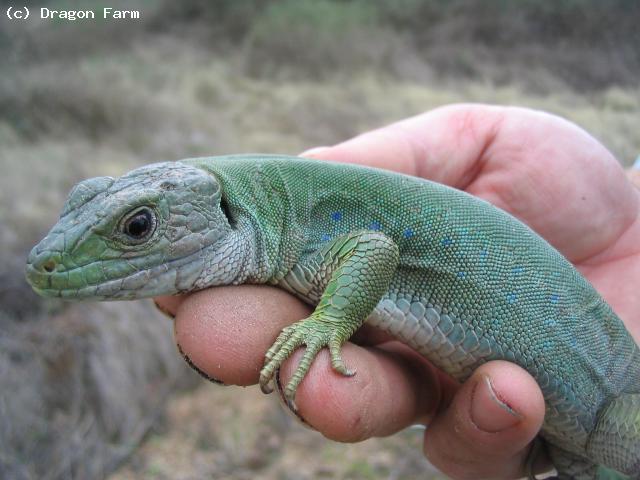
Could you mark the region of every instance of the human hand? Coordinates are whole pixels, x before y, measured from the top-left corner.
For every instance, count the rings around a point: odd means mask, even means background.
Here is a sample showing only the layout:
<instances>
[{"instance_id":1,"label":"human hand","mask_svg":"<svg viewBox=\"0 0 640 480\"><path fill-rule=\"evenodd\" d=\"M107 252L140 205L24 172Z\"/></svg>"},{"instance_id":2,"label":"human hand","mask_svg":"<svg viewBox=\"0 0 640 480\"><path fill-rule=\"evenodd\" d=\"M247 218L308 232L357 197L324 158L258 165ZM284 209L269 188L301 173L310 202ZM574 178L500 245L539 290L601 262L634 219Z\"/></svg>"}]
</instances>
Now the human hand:
<instances>
[{"instance_id":1,"label":"human hand","mask_svg":"<svg viewBox=\"0 0 640 480\"><path fill-rule=\"evenodd\" d=\"M627 175L630 181L638 188L640 188L640 154L636 159L634 165L627 170Z\"/></svg>"},{"instance_id":2,"label":"human hand","mask_svg":"<svg viewBox=\"0 0 640 480\"><path fill-rule=\"evenodd\" d=\"M488 200L524 221L564 254L586 276L625 321L637 341L640 337L640 299L634 294L640 272L640 220L640 194L629 183L612 155L588 134L566 120L531 110L475 105L457 105L441 108L363 135L336 146L307 153L310 157L365 164L432 179L467 191ZM343 348L343 360L359 374L346 379L331 370L326 352L321 352L297 392L296 400L300 416L327 437L342 441L354 441L393 433L413 423L426 423L425 454L442 471L455 478L513 478L524 475L523 464L544 416L543 398L534 380L521 368L506 362L491 362L481 366L463 386L458 385L409 348L364 328L355 338L361 345L349 343ZM256 384L264 353L283 327L309 314L309 308L283 291L265 285L215 288L188 296L157 299L163 309L176 315L176 339L185 356L204 374L230 384ZM281 375L285 383L299 359L300 351L282 367Z\"/></svg>"}]
</instances>

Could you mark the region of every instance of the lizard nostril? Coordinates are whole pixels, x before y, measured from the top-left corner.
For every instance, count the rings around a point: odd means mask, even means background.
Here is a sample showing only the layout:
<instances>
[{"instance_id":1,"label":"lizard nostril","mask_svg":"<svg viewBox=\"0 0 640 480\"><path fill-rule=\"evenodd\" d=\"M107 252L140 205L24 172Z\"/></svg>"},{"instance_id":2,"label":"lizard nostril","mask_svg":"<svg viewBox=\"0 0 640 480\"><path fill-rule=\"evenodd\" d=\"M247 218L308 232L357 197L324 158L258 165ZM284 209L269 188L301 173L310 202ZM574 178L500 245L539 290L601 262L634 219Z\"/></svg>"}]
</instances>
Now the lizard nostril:
<instances>
[{"instance_id":1,"label":"lizard nostril","mask_svg":"<svg viewBox=\"0 0 640 480\"><path fill-rule=\"evenodd\" d=\"M48 273L49 273L53 272L56 266L56 262L53 260L49 260L42 265L43 269Z\"/></svg>"}]
</instances>

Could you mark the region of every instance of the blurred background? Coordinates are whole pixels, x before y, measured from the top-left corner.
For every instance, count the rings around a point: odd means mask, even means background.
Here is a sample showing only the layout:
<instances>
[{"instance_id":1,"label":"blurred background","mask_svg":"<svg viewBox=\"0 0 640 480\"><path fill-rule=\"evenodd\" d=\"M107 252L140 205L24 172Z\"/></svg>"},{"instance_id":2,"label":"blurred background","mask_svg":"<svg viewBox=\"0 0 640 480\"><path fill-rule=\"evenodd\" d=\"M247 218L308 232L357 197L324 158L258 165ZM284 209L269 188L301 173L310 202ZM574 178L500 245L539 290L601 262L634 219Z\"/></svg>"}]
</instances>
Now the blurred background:
<instances>
[{"instance_id":1,"label":"blurred background","mask_svg":"<svg viewBox=\"0 0 640 480\"><path fill-rule=\"evenodd\" d=\"M527 106L557 113L581 125L608 146L625 166L640 153L640 3L636 0L518 0L390 0L84 1L27 2L32 14L28 20L8 20L5 9L24 5L0 0L0 445L0 479L138 479L363 478L367 479L442 478L421 456L421 431L409 430L395 436L343 447L295 424L280 409L274 397L263 397L256 388L218 387L200 380L180 359L173 344L171 323L146 302L72 305L36 298L22 278L27 251L53 225L71 185L91 175L118 175L146 163L190 157L243 152L297 153L312 146L333 144L367 130L450 102L471 101ZM39 19L39 6L55 10L95 10L96 20ZM140 11L140 19L101 19L103 7Z\"/></svg>"}]
</instances>

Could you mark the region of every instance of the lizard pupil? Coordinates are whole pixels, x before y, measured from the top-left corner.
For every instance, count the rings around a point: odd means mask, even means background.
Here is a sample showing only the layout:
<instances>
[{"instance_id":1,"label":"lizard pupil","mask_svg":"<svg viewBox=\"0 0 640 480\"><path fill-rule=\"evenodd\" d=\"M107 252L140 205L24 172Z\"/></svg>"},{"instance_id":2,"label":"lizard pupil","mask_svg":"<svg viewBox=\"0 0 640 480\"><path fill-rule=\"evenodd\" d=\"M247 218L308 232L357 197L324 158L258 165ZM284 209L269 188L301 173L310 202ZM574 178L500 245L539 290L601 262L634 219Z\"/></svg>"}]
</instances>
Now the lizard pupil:
<instances>
[{"instance_id":1,"label":"lizard pupil","mask_svg":"<svg viewBox=\"0 0 640 480\"><path fill-rule=\"evenodd\" d=\"M131 238L138 240L143 238L150 232L153 222L151 212L145 209L135 214L126 221L124 227L124 233Z\"/></svg>"}]
</instances>

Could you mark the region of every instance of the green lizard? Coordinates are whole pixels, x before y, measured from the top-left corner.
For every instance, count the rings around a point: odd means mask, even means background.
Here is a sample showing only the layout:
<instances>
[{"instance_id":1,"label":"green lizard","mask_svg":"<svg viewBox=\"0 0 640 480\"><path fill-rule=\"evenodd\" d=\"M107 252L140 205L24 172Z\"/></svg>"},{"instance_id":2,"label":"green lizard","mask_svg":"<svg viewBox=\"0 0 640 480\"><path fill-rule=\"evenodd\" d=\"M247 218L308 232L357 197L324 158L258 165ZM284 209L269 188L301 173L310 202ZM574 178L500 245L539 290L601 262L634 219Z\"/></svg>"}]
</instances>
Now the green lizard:
<instances>
[{"instance_id":1,"label":"green lizard","mask_svg":"<svg viewBox=\"0 0 640 480\"><path fill-rule=\"evenodd\" d=\"M561 479L624 478L622 473L640 479L640 350L614 312L563 256L524 224L489 203L449 187L408 176L370 168L280 156L244 155L185 160L141 167L120 178L100 177L81 182L71 192L59 221L29 255L26 277L38 294L69 299L132 299L191 291L224 284L265 283L280 286L316 307L310 317L285 328L267 352L259 383L266 393L280 364L302 345L307 348L284 394L291 400L316 355L324 346L330 349L332 368L343 374L352 375L341 359L341 346L365 321L394 335L461 382L482 363L501 358L523 366L537 380L546 400L546 417L540 433Z\"/></svg>"}]
</instances>

